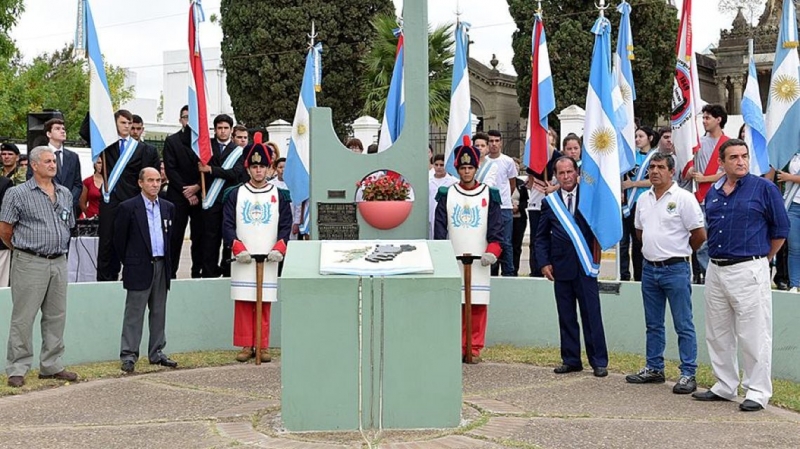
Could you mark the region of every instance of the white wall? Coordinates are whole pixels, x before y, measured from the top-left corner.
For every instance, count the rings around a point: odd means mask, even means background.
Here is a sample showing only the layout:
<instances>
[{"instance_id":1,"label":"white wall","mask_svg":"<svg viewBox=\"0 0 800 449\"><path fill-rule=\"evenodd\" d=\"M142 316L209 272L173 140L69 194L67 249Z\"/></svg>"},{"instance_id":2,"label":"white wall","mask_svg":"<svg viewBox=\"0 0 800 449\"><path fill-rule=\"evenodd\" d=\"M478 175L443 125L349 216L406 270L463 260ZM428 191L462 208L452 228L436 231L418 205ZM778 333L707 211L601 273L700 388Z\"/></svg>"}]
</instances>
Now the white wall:
<instances>
[{"instance_id":1,"label":"white wall","mask_svg":"<svg viewBox=\"0 0 800 449\"><path fill-rule=\"evenodd\" d=\"M163 77L164 113L163 120L168 123L178 123L180 108L188 103L188 95L189 71L187 50L175 50L163 52L164 71ZM230 98L227 92L226 83L226 76L222 65L220 48L202 48L206 78L206 86L208 94L207 103L209 124L218 115L223 113L233 116L233 111Z\"/></svg>"}]
</instances>

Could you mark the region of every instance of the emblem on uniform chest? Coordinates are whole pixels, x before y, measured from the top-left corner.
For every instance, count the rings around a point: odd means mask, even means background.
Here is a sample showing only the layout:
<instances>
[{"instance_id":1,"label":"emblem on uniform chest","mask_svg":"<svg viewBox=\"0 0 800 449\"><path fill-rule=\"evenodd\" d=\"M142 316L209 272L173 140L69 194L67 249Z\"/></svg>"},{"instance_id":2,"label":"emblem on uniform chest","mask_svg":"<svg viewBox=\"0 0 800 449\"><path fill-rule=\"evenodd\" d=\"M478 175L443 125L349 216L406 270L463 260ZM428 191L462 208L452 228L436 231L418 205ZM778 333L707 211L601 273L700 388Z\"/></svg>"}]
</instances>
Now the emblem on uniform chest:
<instances>
[{"instance_id":1,"label":"emblem on uniform chest","mask_svg":"<svg viewBox=\"0 0 800 449\"><path fill-rule=\"evenodd\" d=\"M667 205L667 211L670 213L674 213L676 210L677 206L675 202L669 202Z\"/></svg>"},{"instance_id":2,"label":"emblem on uniform chest","mask_svg":"<svg viewBox=\"0 0 800 449\"><path fill-rule=\"evenodd\" d=\"M457 228L464 227L475 228L480 225L480 209L477 205L471 207L468 205L455 205L452 215L453 226Z\"/></svg>"},{"instance_id":3,"label":"emblem on uniform chest","mask_svg":"<svg viewBox=\"0 0 800 449\"><path fill-rule=\"evenodd\" d=\"M252 203L250 200L245 200L242 209L242 219L245 224L252 225L266 225L270 223L272 216L271 208L267 204L263 204L257 201Z\"/></svg>"}]
</instances>

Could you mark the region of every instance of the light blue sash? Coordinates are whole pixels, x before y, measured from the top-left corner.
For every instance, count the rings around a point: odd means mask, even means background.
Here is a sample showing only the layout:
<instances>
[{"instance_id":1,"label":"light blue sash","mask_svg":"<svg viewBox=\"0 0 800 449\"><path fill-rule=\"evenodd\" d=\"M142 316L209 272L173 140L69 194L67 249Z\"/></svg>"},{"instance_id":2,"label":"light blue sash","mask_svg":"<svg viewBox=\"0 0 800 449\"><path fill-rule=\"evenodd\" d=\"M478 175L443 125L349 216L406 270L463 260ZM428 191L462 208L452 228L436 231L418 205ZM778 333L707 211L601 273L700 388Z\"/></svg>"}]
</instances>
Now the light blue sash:
<instances>
[{"instance_id":1,"label":"light blue sash","mask_svg":"<svg viewBox=\"0 0 800 449\"><path fill-rule=\"evenodd\" d=\"M627 190L627 196L628 200L626 204L622 206L623 217L629 217L631 212L632 207L638 199L636 196L640 187L633 187ZM635 182L642 181L648 171L650 159L659 150L653 149L647 155L645 159L642 163L634 179Z\"/></svg>"},{"instance_id":2,"label":"light blue sash","mask_svg":"<svg viewBox=\"0 0 800 449\"><path fill-rule=\"evenodd\" d=\"M787 193L784 202L785 209L788 210L792 204L795 197L800 189L800 183L791 183L793 184ZM793 174L797 175L800 174L800 170Z\"/></svg>"},{"instance_id":3,"label":"light blue sash","mask_svg":"<svg viewBox=\"0 0 800 449\"><path fill-rule=\"evenodd\" d=\"M208 209L213 206L217 198L220 193L225 182L225 180L221 178L216 178L212 183L210 188L207 193L202 205L202 209ZM241 156L243 151L243 147L239 146L230 153L222 164L222 168L228 170L232 168Z\"/></svg>"},{"instance_id":4,"label":"light blue sash","mask_svg":"<svg viewBox=\"0 0 800 449\"><path fill-rule=\"evenodd\" d=\"M593 277L598 277L600 265L594 263L591 249L590 249L573 216L564 204L559 191L546 195L545 199L554 212L556 217L569 236L575 248L582 266L586 275Z\"/></svg>"},{"instance_id":5,"label":"light blue sash","mask_svg":"<svg viewBox=\"0 0 800 449\"><path fill-rule=\"evenodd\" d=\"M138 145L138 141L134 139L130 139L131 143L129 148L125 149L116 163L109 176L108 183L108 189L103 189L102 191L104 202L109 203L111 194L120 178L122 173L133 155Z\"/></svg>"},{"instance_id":6,"label":"light blue sash","mask_svg":"<svg viewBox=\"0 0 800 449\"><path fill-rule=\"evenodd\" d=\"M485 184L485 179L490 169L494 164L496 162L487 157L487 162L482 164L478 170L475 177L478 182Z\"/></svg>"}]
</instances>

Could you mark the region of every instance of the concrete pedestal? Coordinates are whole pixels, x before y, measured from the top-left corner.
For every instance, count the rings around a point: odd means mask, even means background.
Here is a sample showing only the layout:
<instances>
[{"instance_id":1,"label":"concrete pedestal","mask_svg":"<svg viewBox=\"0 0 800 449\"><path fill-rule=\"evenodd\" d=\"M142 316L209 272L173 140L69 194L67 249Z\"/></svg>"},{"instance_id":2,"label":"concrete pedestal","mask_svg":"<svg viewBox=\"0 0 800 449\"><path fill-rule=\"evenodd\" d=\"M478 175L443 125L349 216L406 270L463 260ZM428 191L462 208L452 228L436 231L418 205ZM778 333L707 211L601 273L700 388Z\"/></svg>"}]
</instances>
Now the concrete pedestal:
<instances>
[{"instance_id":1,"label":"concrete pedestal","mask_svg":"<svg viewBox=\"0 0 800 449\"><path fill-rule=\"evenodd\" d=\"M292 241L289 247L279 287L281 306L281 341L282 417L285 428L292 431L313 431L391 428L436 428L455 427L459 424L462 398L460 289L461 281L451 244L447 241L428 242L435 270L433 274L384 277L367 277L319 274L320 241Z\"/></svg>"}]
</instances>

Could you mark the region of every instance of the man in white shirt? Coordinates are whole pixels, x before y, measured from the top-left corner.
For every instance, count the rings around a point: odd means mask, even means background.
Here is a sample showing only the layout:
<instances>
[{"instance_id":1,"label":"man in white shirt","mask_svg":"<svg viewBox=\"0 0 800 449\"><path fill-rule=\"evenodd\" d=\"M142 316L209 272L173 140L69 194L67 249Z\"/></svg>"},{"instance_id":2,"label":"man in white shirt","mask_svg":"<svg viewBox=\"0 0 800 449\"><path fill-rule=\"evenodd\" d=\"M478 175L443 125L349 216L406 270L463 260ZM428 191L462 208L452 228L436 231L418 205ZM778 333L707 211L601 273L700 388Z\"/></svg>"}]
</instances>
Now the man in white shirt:
<instances>
[{"instance_id":1,"label":"man in white shirt","mask_svg":"<svg viewBox=\"0 0 800 449\"><path fill-rule=\"evenodd\" d=\"M475 177L478 182L492 187L496 187L496 174L499 166L493 162L495 161L488 157L489 153L489 135L480 131L473 136L473 146L480 151L480 167L476 173Z\"/></svg>"},{"instance_id":2,"label":"man in white shirt","mask_svg":"<svg viewBox=\"0 0 800 449\"><path fill-rule=\"evenodd\" d=\"M626 376L626 382L638 384L665 382L664 370L665 332L665 309L668 301L678 341L681 377L672 390L676 394L688 394L694 392L697 387L695 379L697 351L697 342L692 313L690 257L693 249L697 249L706 240L705 221L699 203L691 193L681 188L673 179L675 164L673 156L659 152L652 156L649 163L649 177L652 187L639 197L635 212L636 235L643 243L642 250L644 261L641 285L646 327L646 365L639 373Z\"/></svg>"},{"instance_id":3,"label":"man in white shirt","mask_svg":"<svg viewBox=\"0 0 800 449\"><path fill-rule=\"evenodd\" d=\"M447 173L445 169L445 162L443 154L438 154L433 157L433 164L434 174L429 179L429 239L433 239L433 230L436 206L436 196L440 187L449 187L457 183L459 179Z\"/></svg>"},{"instance_id":4,"label":"man in white shirt","mask_svg":"<svg viewBox=\"0 0 800 449\"><path fill-rule=\"evenodd\" d=\"M506 155L502 154L502 136L498 130L490 130L488 134L489 138L489 149L488 160L498 166L495 178L495 186L500 192L502 202L501 207L503 222L503 229L502 252L499 262L503 276L515 276L513 257L512 237L513 229L513 206L511 200L511 193L516 187L515 179L519 172L517 164L513 159Z\"/></svg>"}]
</instances>

